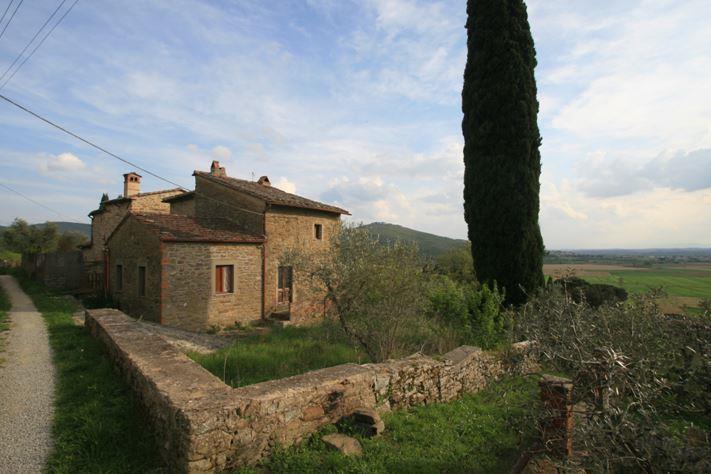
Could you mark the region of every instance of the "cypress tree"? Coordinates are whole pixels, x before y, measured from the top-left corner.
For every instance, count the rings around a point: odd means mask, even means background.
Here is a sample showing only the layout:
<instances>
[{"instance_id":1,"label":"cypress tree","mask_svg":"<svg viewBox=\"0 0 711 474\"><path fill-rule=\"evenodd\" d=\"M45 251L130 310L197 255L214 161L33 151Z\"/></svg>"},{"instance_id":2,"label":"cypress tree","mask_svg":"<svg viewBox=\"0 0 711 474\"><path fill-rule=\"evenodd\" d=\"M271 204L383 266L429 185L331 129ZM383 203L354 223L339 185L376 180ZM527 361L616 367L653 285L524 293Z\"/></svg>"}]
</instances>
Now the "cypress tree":
<instances>
[{"instance_id":1,"label":"cypress tree","mask_svg":"<svg viewBox=\"0 0 711 474\"><path fill-rule=\"evenodd\" d=\"M516 304L524 302L527 294L543 284L542 262L544 249L538 221L541 162L539 148L541 140L537 122L538 106L534 73L536 62L534 45L524 0L467 0L467 15L468 52L462 96L465 174L464 179L464 208L476 275L482 283L497 283L506 290L506 302Z\"/></svg>"}]
</instances>

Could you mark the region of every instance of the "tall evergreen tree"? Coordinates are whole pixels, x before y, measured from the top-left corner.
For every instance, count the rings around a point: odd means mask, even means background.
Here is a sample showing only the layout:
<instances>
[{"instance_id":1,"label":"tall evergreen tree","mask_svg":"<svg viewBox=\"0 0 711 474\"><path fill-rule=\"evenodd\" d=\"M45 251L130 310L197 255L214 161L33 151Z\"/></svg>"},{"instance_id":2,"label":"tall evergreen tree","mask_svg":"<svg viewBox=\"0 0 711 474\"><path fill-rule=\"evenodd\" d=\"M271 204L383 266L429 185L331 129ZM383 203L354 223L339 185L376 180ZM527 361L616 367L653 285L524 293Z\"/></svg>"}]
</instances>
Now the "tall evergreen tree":
<instances>
[{"instance_id":1,"label":"tall evergreen tree","mask_svg":"<svg viewBox=\"0 0 711 474\"><path fill-rule=\"evenodd\" d=\"M539 148L541 141L537 120L538 108L534 70L536 62L534 45L524 0L468 0L467 11L468 54L462 96L465 174L464 179L464 208L476 274L480 281L488 283L495 281L506 290L507 302L516 304L525 301L527 293L543 284L542 262L544 249L538 221L541 166Z\"/></svg>"}]
</instances>

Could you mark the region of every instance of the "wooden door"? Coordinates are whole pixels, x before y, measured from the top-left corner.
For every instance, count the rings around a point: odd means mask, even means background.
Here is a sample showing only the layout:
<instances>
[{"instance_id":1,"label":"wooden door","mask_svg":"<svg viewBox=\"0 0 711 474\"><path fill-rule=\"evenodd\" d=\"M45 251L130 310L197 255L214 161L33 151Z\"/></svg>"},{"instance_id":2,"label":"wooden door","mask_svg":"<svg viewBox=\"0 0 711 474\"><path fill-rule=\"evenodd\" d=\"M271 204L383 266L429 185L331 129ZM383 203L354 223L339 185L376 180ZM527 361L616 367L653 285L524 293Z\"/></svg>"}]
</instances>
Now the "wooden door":
<instances>
[{"instance_id":1,"label":"wooden door","mask_svg":"<svg viewBox=\"0 0 711 474\"><path fill-rule=\"evenodd\" d=\"M291 266L278 267L278 277L277 300L277 304L289 304L292 300L292 290L293 270Z\"/></svg>"}]
</instances>

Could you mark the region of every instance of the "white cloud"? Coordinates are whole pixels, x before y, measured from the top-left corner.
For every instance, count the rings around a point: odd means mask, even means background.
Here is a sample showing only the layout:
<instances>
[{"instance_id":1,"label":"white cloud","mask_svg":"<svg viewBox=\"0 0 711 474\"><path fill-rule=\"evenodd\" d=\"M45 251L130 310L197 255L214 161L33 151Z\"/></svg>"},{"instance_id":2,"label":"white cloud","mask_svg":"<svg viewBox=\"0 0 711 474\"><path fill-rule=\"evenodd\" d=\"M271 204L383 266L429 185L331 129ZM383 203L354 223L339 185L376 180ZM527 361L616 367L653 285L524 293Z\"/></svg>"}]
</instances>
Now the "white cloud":
<instances>
[{"instance_id":1,"label":"white cloud","mask_svg":"<svg viewBox=\"0 0 711 474\"><path fill-rule=\"evenodd\" d=\"M86 164L74 154L67 152L65 152L58 155L38 155L39 160L38 167L39 171L45 175L58 177L73 173L80 173L86 170Z\"/></svg>"},{"instance_id":2,"label":"white cloud","mask_svg":"<svg viewBox=\"0 0 711 474\"><path fill-rule=\"evenodd\" d=\"M711 220L705 218L711 205L711 188L691 192L662 188L611 198L590 197L572 187L563 191L563 202L555 201L555 193L542 198L541 223L547 248L615 248L711 246ZM575 212L571 215L564 210L568 205ZM577 213L587 216L587 220L577 218Z\"/></svg>"},{"instance_id":3,"label":"white cloud","mask_svg":"<svg viewBox=\"0 0 711 474\"><path fill-rule=\"evenodd\" d=\"M219 145L214 147L211 151L211 155L215 158L219 160L228 160L231 158L232 154L231 150L227 146Z\"/></svg>"},{"instance_id":4,"label":"white cloud","mask_svg":"<svg viewBox=\"0 0 711 474\"><path fill-rule=\"evenodd\" d=\"M651 160L640 163L619 158L611 159L599 154L592 155L578 166L580 176L578 187L590 196L605 197L625 195L657 188L665 188L689 191L711 188L711 149L706 148L689 152L664 153Z\"/></svg>"},{"instance_id":5,"label":"white cloud","mask_svg":"<svg viewBox=\"0 0 711 474\"><path fill-rule=\"evenodd\" d=\"M296 184L284 177L280 177L279 181L274 185L276 187L280 189L289 193L296 193Z\"/></svg>"}]
</instances>

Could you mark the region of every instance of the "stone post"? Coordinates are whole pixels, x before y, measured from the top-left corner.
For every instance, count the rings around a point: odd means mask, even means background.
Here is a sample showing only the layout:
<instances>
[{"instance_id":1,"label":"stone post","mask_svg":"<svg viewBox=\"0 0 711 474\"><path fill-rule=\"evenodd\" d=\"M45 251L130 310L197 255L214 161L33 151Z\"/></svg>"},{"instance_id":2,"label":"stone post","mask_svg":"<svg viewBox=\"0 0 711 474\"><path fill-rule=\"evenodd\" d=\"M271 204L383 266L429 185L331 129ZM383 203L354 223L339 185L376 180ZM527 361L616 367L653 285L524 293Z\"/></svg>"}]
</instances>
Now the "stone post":
<instances>
[{"instance_id":1,"label":"stone post","mask_svg":"<svg viewBox=\"0 0 711 474\"><path fill-rule=\"evenodd\" d=\"M573 383L568 379L545 374L539 383L543 411L544 415L540 425L541 441L545 450L555 455L569 457L573 456Z\"/></svg>"}]
</instances>

